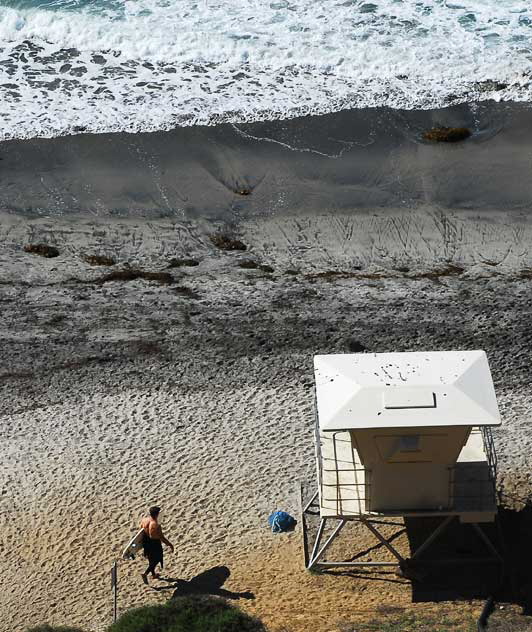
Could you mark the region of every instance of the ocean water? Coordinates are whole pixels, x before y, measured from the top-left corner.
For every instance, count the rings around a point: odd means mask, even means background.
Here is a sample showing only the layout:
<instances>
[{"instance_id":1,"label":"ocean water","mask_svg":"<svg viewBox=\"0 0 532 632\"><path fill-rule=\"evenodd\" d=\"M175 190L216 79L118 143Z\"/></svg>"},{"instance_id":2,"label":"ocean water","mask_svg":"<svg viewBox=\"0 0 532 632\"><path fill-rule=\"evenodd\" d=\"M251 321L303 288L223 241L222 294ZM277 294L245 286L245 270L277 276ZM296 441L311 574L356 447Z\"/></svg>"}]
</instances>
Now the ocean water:
<instances>
[{"instance_id":1,"label":"ocean water","mask_svg":"<svg viewBox=\"0 0 532 632\"><path fill-rule=\"evenodd\" d=\"M532 2L526 0L263 0L0 0L0 139L92 132L164 130L179 126L280 119L382 105L405 109L425 109L485 100L532 101Z\"/></svg>"}]
</instances>

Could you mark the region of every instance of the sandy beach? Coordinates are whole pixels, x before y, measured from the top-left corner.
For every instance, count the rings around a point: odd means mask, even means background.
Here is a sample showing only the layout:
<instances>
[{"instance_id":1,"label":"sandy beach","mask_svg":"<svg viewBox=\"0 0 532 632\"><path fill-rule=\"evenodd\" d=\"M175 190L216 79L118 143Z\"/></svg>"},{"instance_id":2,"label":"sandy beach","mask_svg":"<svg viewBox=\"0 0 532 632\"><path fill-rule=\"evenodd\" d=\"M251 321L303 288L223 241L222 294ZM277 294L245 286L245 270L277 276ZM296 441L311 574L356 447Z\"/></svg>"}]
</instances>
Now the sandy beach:
<instances>
[{"instance_id":1,"label":"sandy beach","mask_svg":"<svg viewBox=\"0 0 532 632\"><path fill-rule=\"evenodd\" d=\"M386 607L456 617L453 604L413 603L410 581L388 576L317 576L303 570L300 531L275 537L266 526L269 513L278 507L297 515L299 481L310 491L314 488L312 355L316 353L440 349L485 349L489 357L504 424L493 432L499 460L499 488L508 507L522 509L532 490L530 420L530 287L529 254L511 240L526 238L507 217L483 222L456 213L451 220L464 227L452 247L455 258L436 256L437 240L404 268L407 255L393 235L378 226L427 226L434 217L421 213L395 219L377 212L361 238L353 227L365 217L252 220L240 224L238 235L247 251L221 251L208 238L221 227L207 222L89 220L6 216L2 222L1 295L3 348L0 378L2 404L1 587L2 631L9 632L42 622L79 624L88 630L102 630L111 617L110 568L150 502L162 505L164 528L176 545L176 554L167 556L166 576L173 580L147 588L139 581L143 561L120 563L120 609L171 597L203 572L224 565L231 573L222 586L207 573L207 591L228 590L245 609L261 617L272 630L326 630L386 614ZM109 272L126 269L166 273L162 283L146 279L106 281ZM44 242L56 245L60 255L49 259L23 251L24 244ZM83 257L94 253L117 259L113 267L89 265ZM462 602L459 614L478 615L482 602ZM493 258L498 251L515 252L497 263ZM479 248L471 248L472 235L481 236ZM403 260L393 257L393 249L403 250ZM377 236L388 250L374 248Z\"/></svg>"},{"instance_id":2,"label":"sandy beach","mask_svg":"<svg viewBox=\"0 0 532 632\"><path fill-rule=\"evenodd\" d=\"M490 362L504 425L494 431L501 510L509 512L510 541L520 541L532 492L530 419L532 410L529 363L532 271L529 172L529 109L512 104L487 104L431 112L355 111L283 122L182 129L151 134L87 135L2 142L0 218L1 390L0 587L1 631L12 632L43 622L80 625L89 632L100 632L111 622L110 570L150 503L163 506L162 522L177 551L166 558L165 580L146 588L139 579L144 561L119 562L119 611L191 591L229 597L263 620L272 632L328 632L405 615L448 620L452 630L477 617L490 586L476 578L470 587L424 594L420 586L390 573L312 574L303 569L301 530L274 537L266 521L275 508L298 514L300 482L309 496L315 488L313 354L484 348ZM438 122L475 126L472 140L453 146L429 145L420 140L421 130ZM374 547L373 539L354 528L342 546ZM523 603L530 588L524 575L509 603ZM393 540L408 555L408 529ZM26 249L45 244L50 258Z\"/></svg>"},{"instance_id":3,"label":"sandy beach","mask_svg":"<svg viewBox=\"0 0 532 632\"><path fill-rule=\"evenodd\" d=\"M85 632L108 632L113 619L112 568L118 569L118 614L185 595L210 595L226 599L263 622L265 632L473 632L490 605L489 632L532 632L532 391L532 106L532 4L526 0L486 1L348 0L216 0L0 0L0 593L0 632L55 632L37 625L74 626ZM383 392L370 391L378 430L371 453L392 467L373 466L356 438L342 444L320 482L343 513L363 484L366 506L447 512L468 508L441 533L434 516L388 516L380 542L370 526L350 521L328 551L332 558L373 563L367 569L304 565L303 543L319 531L319 511L310 508L305 531L300 509L317 491L314 358L316 354L439 351L485 350L503 423L491 433L476 431L458 454L467 432L397 430L403 421L411 426L498 423L492 390L482 392L472 371L453 368L454 385L447 398L447 373L426 384L426 366L400 369L396 384L383 367L370 369ZM162 506L161 524L176 551L166 552L162 578L143 584L144 559L124 560L122 553L152 505ZM286 510L299 521L292 533L273 534L267 520L274 510ZM368 426L366 404L345 404L350 423ZM465 520L494 517L493 477L497 494L497 520L481 529ZM227 603L215 602L212 615L219 622L227 614ZM438 537L416 557L419 547L435 529ZM324 381L345 391L336 371ZM489 417L470 413L489 400ZM367 468L362 481L355 452Z\"/></svg>"}]
</instances>

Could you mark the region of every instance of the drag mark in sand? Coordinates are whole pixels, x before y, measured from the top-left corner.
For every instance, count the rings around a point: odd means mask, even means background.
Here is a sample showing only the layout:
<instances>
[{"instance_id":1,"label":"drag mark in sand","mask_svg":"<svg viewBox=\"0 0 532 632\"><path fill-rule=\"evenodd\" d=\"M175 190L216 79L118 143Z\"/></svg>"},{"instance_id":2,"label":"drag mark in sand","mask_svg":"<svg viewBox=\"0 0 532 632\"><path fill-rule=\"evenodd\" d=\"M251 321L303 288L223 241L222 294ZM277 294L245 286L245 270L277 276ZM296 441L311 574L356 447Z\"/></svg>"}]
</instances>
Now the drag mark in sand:
<instances>
[{"instance_id":1,"label":"drag mark in sand","mask_svg":"<svg viewBox=\"0 0 532 632\"><path fill-rule=\"evenodd\" d=\"M345 145L338 154L330 154L311 148L301 148L295 147L289 144L272 138L255 136L243 131L236 124L231 124L231 127L242 137L249 140L255 140L261 142L268 142L279 145L291 151L303 153L310 153L329 158L337 159L342 157L345 152L353 147L356 143L353 141L344 141L332 138L327 139Z\"/></svg>"}]
</instances>

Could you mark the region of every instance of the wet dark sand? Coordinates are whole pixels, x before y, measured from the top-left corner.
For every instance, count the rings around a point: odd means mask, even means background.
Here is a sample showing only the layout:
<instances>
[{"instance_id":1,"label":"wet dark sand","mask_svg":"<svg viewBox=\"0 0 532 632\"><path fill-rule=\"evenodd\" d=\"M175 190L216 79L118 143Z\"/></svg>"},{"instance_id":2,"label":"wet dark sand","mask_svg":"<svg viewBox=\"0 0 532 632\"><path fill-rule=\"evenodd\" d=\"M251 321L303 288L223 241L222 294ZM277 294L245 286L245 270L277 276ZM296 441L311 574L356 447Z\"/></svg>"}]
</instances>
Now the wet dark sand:
<instances>
[{"instance_id":1,"label":"wet dark sand","mask_svg":"<svg viewBox=\"0 0 532 632\"><path fill-rule=\"evenodd\" d=\"M0 143L0 210L31 216L45 215L66 216L79 213L105 217L130 217L191 219L210 218L234 223L242 219L330 213L354 214L379 208L410 210L425 206L454 210L529 211L532 189L530 154L532 150L532 111L527 104L499 104L490 102L433 111L401 111L386 109L353 110L328 115L262 123L183 128L167 132L132 134L88 134L50 139L17 140ZM464 142L453 144L435 144L422 140L423 131L439 125L469 127L474 134Z\"/></svg>"}]
</instances>

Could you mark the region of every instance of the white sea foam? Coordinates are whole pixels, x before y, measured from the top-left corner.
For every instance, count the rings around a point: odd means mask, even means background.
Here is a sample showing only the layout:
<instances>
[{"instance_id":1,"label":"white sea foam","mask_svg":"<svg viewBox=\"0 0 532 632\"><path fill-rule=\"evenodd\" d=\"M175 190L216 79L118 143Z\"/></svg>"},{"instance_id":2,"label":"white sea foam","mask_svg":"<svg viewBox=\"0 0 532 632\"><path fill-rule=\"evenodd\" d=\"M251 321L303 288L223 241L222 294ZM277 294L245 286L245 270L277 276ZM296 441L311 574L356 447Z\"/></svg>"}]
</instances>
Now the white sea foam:
<instances>
[{"instance_id":1,"label":"white sea foam","mask_svg":"<svg viewBox=\"0 0 532 632\"><path fill-rule=\"evenodd\" d=\"M385 105L404 108L438 107L455 102L486 99L532 101L532 6L528 0L374 0L275 0L269 3L257 0L21 0L15 2L0 1L0 138L56 135L78 131L153 130L193 124L211 124L222 120L236 122L328 112L345 108Z\"/></svg>"}]
</instances>

